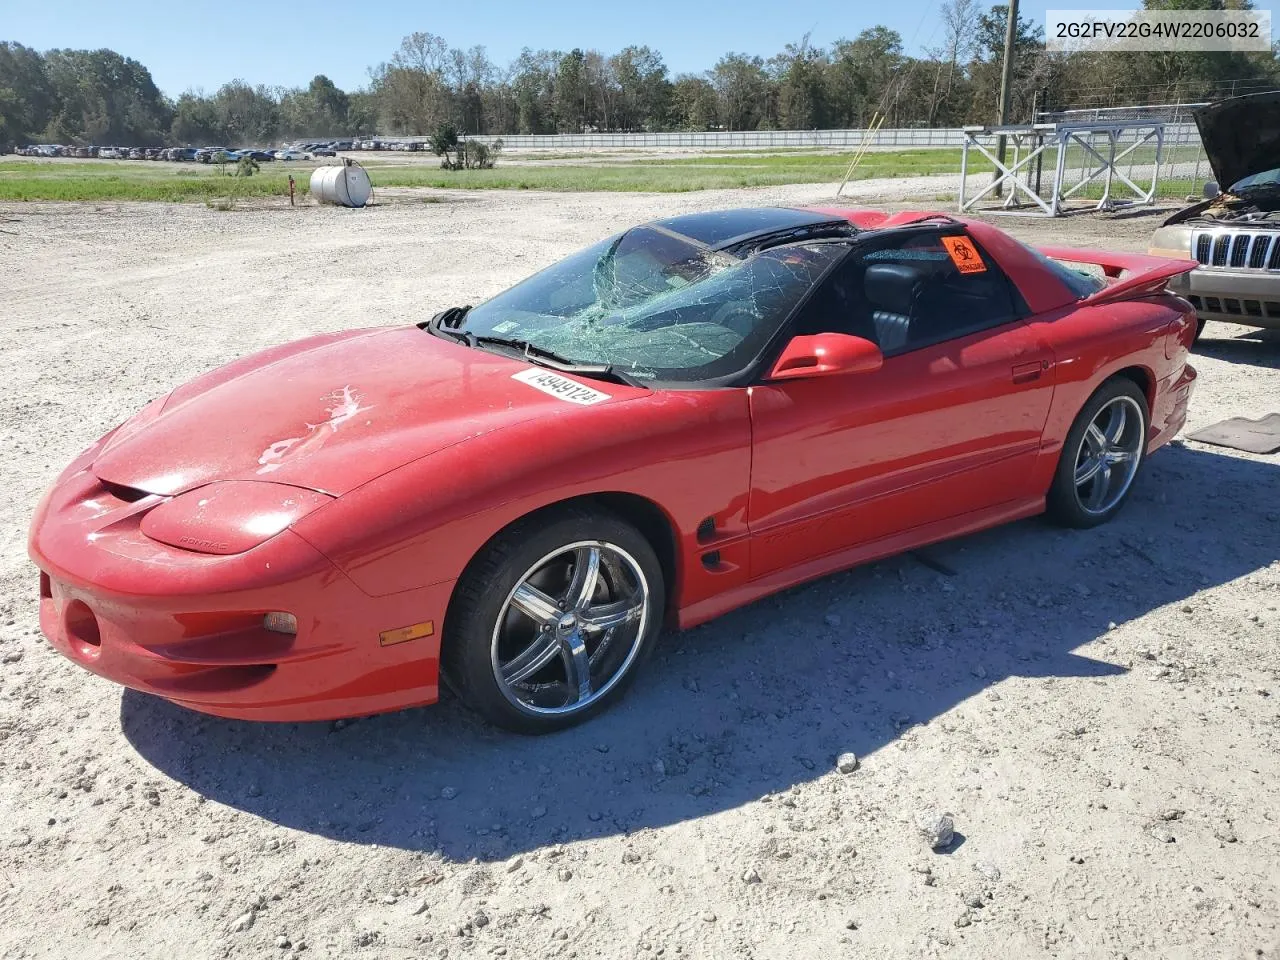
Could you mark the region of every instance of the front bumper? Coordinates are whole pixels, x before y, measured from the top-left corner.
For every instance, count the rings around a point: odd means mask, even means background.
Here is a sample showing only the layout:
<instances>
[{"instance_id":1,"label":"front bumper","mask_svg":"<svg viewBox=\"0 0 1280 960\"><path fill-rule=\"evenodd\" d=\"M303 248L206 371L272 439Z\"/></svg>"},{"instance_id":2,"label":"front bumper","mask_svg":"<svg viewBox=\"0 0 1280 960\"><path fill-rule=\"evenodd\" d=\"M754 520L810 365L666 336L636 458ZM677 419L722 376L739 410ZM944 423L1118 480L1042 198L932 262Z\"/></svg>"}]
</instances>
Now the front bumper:
<instances>
[{"instance_id":1,"label":"front bumper","mask_svg":"<svg viewBox=\"0 0 1280 960\"><path fill-rule=\"evenodd\" d=\"M438 695L439 640L452 583L444 583L378 598L364 593L309 543L288 530L242 554L217 556L192 552L153 541L140 534L141 517L164 498L120 499L85 469L63 475L39 506L30 532L29 553L40 570L40 627L52 646L75 663L107 679L197 710L225 717L286 721L320 720L371 714L434 702ZM379 634L431 620L431 635L385 647ZM263 615L275 611L295 614L297 635L264 630Z\"/></svg>"},{"instance_id":2,"label":"front bumper","mask_svg":"<svg viewBox=\"0 0 1280 960\"><path fill-rule=\"evenodd\" d=\"M1194 390L1197 374L1195 368L1188 364L1177 373L1161 381L1157 386L1155 400L1151 415L1147 452L1150 453L1172 440L1185 424L1187 418L1190 400Z\"/></svg>"},{"instance_id":3,"label":"front bumper","mask_svg":"<svg viewBox=\"0 0 1280 960\"><path fill-rule=\"evenodd\" d=\"M1190 300L1200 319L1220 321L1272 328L1280 328L1280 271L1250 270L1238 270L1201 267L1170 281L1167 289Z\"/></svg>"}]
</instances>

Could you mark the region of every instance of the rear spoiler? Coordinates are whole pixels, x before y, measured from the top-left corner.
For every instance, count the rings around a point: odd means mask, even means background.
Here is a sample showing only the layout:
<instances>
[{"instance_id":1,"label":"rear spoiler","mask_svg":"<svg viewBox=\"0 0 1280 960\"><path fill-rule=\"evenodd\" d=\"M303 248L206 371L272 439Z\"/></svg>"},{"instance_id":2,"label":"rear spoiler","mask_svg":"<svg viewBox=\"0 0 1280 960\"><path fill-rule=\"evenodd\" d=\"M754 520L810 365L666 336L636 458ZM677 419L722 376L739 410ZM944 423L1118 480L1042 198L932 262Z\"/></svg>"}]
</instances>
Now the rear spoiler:
<instances>
[{"instance_id":1,"label":"rear spoiler","mask_svg":"<svg viewBox=\"0 0 1280 960\"><path fill-rule=\"evenodd\" d=\"M1160 293L1170 279L1195 269L1199 264L1193 260L1067 247L1039 246L1037 250L1051 259L1073 263L1089 264L1100 267L1109 281L1107 286L1078 303L1088 305L1140 298Z\"/></svg>"}]
</instances>

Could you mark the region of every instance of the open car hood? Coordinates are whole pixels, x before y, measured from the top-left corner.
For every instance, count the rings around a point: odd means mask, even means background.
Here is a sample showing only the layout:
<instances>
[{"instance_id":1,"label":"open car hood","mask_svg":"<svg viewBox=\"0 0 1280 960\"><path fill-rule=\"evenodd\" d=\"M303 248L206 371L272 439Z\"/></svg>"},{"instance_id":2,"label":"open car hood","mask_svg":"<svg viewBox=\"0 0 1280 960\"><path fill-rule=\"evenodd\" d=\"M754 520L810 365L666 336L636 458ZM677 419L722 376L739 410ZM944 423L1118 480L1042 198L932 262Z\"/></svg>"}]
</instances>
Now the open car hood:
<instances>
[{"instance_id":1,"label":"open car hood","mask_svg":"<svg viewBox=\"0 0 1280 960\"><path fill-rule=\"evenodd\" d=\"M1246 177L1280 167L1280 90L1220 100L1194 112L1194 116L1208 160L1221 190L1228 193L1231 187Z\"/></svg>"},{"instance_id":2,"label":"open car hood","mask_svg":"<svg viewBox=\"0 0 1280 960\"><path fill-rule=\"evenodd\" d=\"M153 494L174 495L217 481L250 480L287 484L337 496L417 458L530 418L547 418L548 424L575 416L589 416L590 407L645 395L647 390L560 374L512 358L447 342L413 326L317 337L250 357L196 379L124 423L108 440L91 467L101 481Z\"/></svg>"}]
</instances>

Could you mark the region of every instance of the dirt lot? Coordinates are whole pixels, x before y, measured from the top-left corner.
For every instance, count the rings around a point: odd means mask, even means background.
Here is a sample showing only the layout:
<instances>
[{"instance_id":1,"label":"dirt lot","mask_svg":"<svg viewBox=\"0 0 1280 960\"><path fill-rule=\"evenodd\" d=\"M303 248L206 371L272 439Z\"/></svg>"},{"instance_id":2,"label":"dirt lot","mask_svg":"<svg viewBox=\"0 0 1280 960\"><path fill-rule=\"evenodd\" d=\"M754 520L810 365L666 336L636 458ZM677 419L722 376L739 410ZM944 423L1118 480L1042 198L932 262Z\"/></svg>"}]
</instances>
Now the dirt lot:
<instances>
[{"instance_id":1,"label":"dirt lot","mask_svg":"<svg viewBox=\"0 0 1280 960\"><path fill-rule=\"evenodd\" d=\"M363 211L263 208L220 214L198 205L0 207L0 661L0 956L13 957L361 957L966 958L1280 958L1280 516L1278 460L1182 443L1155 455L1121 518L1098 531L1065 533L1030 520L927 551L821 580L665 641L621 708L578 730L533 741L490 731L453 703L341 725L257 725L204 718L96 679L52 653L37 633L36 573L25 557L25 529L38 494L79 449L149 400L199 372L253 350L322 330L419 320L445 305L476 301L569 251L637 220L696 208L827 199L827 189L805 187L749 192L660 195L491 193L435 197L389 192L386 205ZM1280 340L1212 326L1196 362L1202 373L1189 427L1280 406ZM1142 248L1153 216L1005 222L1024 238ZM931 853L913 825L920 810L950 811L960 836L947 854ZM901 190L860 183L865 198L905 197ZM854 773L834 769L844 750L862 758Z\"/></svg>"}]
</instances>

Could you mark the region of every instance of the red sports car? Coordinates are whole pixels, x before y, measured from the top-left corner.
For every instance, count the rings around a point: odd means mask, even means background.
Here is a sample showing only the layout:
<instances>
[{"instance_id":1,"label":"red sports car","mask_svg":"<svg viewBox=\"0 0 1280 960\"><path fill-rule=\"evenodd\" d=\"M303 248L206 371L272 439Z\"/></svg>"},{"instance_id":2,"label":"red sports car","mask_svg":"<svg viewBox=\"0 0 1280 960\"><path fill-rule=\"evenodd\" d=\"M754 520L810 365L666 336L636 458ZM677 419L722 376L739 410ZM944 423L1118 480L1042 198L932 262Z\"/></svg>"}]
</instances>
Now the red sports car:
<instances>
[{"instance_id":1,"label":"red sports car","mask_svg":"<svg viewBox=\"0 0 1280 960\"><path fill-rule=\"evenodd\" d=\"M435 702L441 675L464 701L495 723L532 733L579 722L622 694L666 625L686 628L763 596L833 571L1043 511L1070 527L1098 525L1120 509L1145 458L1182 427L1196 374L1186 361L1197 323L1190 304L1164 291L1166 281L1196 266L1192 261L1025 246L990 225L937 214L767 208L684 215L633 228L563 260L477 307L452 308L419 325L328 334L275 348L208 373L152 403L76 457L38 505L29 550L40 569L41 627L56 649L94 673L195 709L238 719L312 720L374 713Z\"/></svg>"}]
</instances>

